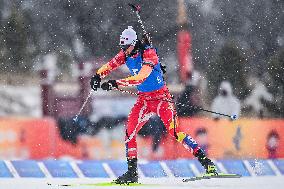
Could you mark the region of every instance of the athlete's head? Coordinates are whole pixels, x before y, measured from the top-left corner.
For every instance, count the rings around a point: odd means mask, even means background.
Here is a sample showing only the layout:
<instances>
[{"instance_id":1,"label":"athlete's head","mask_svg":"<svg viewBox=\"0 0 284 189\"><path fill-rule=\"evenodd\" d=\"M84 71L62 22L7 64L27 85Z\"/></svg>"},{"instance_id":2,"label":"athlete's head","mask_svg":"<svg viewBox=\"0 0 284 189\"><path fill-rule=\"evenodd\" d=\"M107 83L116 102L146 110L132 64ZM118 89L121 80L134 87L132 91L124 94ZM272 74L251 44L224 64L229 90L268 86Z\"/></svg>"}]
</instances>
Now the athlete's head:
<instances>
[{"instance_id":1,"label":"athlete's head","mask_svg":"<svg viewBox=\"0 0 284 189\"><path fill-rule=\"evenodd\" d=\"M119 44L121 48L125 53L130 54L131 52L134 48L137 41L137 35L135 31L134 31L132 26L128 26L128 28L124 30L120 36L120 42Z\"/></svg>"}]
</instances>

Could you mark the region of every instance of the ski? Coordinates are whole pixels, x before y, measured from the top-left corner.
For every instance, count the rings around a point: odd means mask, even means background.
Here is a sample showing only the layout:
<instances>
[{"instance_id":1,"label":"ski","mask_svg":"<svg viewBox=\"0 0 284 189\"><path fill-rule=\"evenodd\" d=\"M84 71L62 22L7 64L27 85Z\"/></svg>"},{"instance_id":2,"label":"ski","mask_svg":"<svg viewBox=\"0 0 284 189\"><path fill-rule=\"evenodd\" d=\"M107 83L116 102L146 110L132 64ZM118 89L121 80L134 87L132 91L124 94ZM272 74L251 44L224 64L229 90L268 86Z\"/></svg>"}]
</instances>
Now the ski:
<instances>
[{"instance_id":1,"label":"ski","mask_svg":"<svg viewBox=\"0 0 284 189\"><path fill-rule=\"evenodd\" d=\"M242 176L239 174L230 174L222 173L218 173L218 175L208 175L206 174L198 176L187 178L182 180L183 182L187 182L199 180L204 179L219 178L239 178Z\"/></svg>"},{"instance_id":2,"label":"ski","mask_svg":"<svg viewBox=\"0 0 284 189\"><path fill-rule=\"evenodd\" d=\"M63 187L68 187L85 186L107 186L105 187L112 186L158 186L155 184L150 184L134 183L117 184L113 182L99 182L97 183L79 183L63 184L58 184L48 183L46 184L50 186Z\"/></svg>"}]
</instances>

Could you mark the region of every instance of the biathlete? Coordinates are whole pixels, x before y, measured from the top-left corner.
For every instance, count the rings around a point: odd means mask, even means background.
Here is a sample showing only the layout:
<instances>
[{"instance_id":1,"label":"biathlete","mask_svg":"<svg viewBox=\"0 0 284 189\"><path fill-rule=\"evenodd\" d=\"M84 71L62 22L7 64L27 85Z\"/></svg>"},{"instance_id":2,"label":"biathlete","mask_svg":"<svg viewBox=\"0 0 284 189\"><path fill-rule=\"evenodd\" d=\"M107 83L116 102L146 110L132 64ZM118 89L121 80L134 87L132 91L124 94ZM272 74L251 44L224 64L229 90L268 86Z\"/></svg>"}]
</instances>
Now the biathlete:
<instances>
[{"instance_id":1,"label":"biathlete","mask_svg":"<svg viewBox=\"0 0 284 189\"><path fill-rule=\"evenodd\" d=\"M155 48L152 47L149 42L149 38L143 37L142 41L138 40L136 33L131 26L124 30L120 36L120 44L121 49L119 53L106 64L102 66L92 78L90 82L91 88L95 91L99 88L109 91L115 88L130 86L137 86L138 92L138 98L128 117L125 139L126 153L128 168L127 172L117 178L114 182L118 184L138 183L137 158L137 146L136 137L138 132L153 114L157 114L163 122L169 134L174 137L179 142L195 156L206 170L206 174L217 174L216 167L212 161L207 157L204 152L192 137L178 128L178 121L174 105L172 102L172 98L164 81L162 68ZM126 64L132 76L123 79L115 80L110 80L101 84L101 79L123 64Z\"/></svg>"}]
</instances>

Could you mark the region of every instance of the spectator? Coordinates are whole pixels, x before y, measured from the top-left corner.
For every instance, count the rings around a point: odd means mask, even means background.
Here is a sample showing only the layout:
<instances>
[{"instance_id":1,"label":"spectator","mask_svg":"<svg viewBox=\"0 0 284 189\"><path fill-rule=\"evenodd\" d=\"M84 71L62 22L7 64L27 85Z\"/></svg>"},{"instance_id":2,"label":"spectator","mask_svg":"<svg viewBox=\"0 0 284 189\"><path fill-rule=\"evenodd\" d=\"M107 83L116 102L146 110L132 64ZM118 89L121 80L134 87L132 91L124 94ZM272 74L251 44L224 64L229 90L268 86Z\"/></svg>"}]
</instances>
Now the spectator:
<instances>
[{"instance_id":1,"label":"spectator","mask_svg":"<svg viewBox=\"0 0 284 189\"><path fill-rule=\"evenodd\" d=\"M279 148L279 142L280 138L278 132L276 130L272 130L267 136L267 139L266 148L268 152L268 158L274 159L277 158L277 152Z\"/></svg>"},{"instance_id":2,"label":"spectator","mask_svg":"<svg viewBox=\"0 0 284 189\"><path fill-rule=\"evenodd\" d=\"M230 82L226 81L222 81L220 85L218 93L219 93L217 97L215 97L211 106L212 111L214 111L220 113L231 115L236 115L238 118L240 114L240 101L236 98L238 97L234 96ZM214 119L218 120L220 117L220 115L214 114L212 114Z\"/></svg>"},{"instance_id":3,"label":"spectator","mask_svg":"<svg viewBox=\"0 0 284 189\"><path fill-rule=\"evenodd\" d=\"M166 133L166 128L165 128L163 123L159 117L157 116L152 116L149 120L142 128L139 132L138 134L145 137L146 136L151 136L152 138L152 151L155 152L157 151L161 141L163 133Z\"/></svg>"},{"instance_id":4,"label":"spectator","mask_svg":"<svg viewBox=\"0 0 284 189\"><path fill-rule=\"evenodd\" d=\"M264 101L267 102L272 102L273 97L272 94L270 94L264 84L257 79L251 79L250 82L250 84L254 87L251 93L244 101L244 106L248 108L250 110L260 118L263 118L264 116L264 107L262 102Z\"/></svg>"},{"instance_id":5,"label":"spectator","mask_svg":"<svg viewBox=\"0 0 284 189\"><path fill-rule=\"evenodd\" d=\"M189 76L189 80L185 87L184 91L181 94L178 98L177 101L177 112L178 116L182 117L193 116L197 114L199 110L198 108L200 105L199 85L200 81L200 76L199 72L195 71L194 71L192 75L190 73Z\"/></svg>"},{"instance_id":6,"label":"spectator","mask_svg":"<svg viewBox=\"0 0 284 189\"><path fill-rule=\"evenodd\" d=\"M205 154L208 155L208 150L209 146L208 139L208 133L206 129L207 128L202 127L198 128L195 132L196 140L200 145L201 147L205 152Z\"/></svg>"}]
</instances>

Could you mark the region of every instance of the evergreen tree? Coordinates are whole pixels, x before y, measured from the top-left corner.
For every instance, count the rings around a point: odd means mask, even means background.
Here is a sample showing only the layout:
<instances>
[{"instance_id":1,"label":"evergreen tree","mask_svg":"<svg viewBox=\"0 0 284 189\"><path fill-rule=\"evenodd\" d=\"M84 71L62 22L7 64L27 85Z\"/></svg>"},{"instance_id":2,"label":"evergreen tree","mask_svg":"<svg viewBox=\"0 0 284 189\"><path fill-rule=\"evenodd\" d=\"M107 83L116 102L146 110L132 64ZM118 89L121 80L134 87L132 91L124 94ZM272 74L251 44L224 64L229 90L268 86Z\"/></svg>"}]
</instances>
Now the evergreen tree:
<instances>
[{"instance_id":1,"label":"evergreen tree","mask_svg":"<svg viewBox=\"0 0 284 189\"><path fill-rule=\"evenodd\" d=\"M274 100L275 104L268 104L268 107L270 111L272 111L275 116L277 116L284 117L284 105L283 107L284 101L284 94L283 96L284 90L284 49L283 47L280 51L273 56L272 57L268 63L268 67L267 69L270 76L272 78L271 83L268 84L268 87L272 93L274 97Z\"/></svg>"},{"instance_id":2,"label":"evergreen tree","mask_svg":"<svg viewBox=\"0 0 284 189\"><path fill-rule=\"evenodd\" d=\"M218 88L221 82L225 80L229 81L232 85L234 94L239 98L244 98L248 91L246 83L246 75L245 77L246 71L245 67L246 65L246 60L242 53L236 46L234 43L226 43L221 49L215 61L209 64L207 71L207 75L209 87L209 94L212 94L211 99L217 95Z\"/></svg>"},{"instance_id":3,"label":"evergreen tree","mask_svg":"<svg viewBox=\"0 0 284 189\"><path fill-rule=\"evenodd\" d=\"M5 64L1 65L1 70L7 72L23 72L27 71L32 67L32 63L30 60L28 48L28 38L27 27L25 23L24 19L20 12L15 8L13 8L10 16L8 20L5 25L3 32L4 37L5 41L6 52L5 57Z\"/></svg>"},{"instance_id":4,"label":"evergreen tree","mask_svg":"<svg viewBox=\"0 0 284 189\"><path fill-rule=\"evenodd\" d=\"M284 87L284 53L284 49L281 49L279 52L274 55L268 63L268 71L271 76L272 77L275 84L274 86L277 88L282 87L280 86Z\"/></svg>"}]
</instances>

